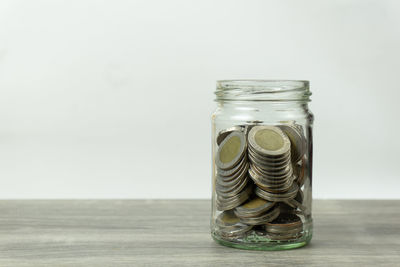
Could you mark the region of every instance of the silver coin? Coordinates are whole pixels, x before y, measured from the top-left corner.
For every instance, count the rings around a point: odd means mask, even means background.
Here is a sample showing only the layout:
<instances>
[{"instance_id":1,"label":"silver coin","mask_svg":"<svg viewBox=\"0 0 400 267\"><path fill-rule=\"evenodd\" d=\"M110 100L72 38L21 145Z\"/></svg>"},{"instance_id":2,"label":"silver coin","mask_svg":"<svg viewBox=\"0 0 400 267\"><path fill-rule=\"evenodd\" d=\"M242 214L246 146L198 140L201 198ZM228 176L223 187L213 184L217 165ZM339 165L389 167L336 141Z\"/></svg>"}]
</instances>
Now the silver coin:
<instances>
[{"instance_id":1,"label":"silver coin","mask_svg":"<svg viewBox=\"0 0 400 267\"><path fill-rule=\"evenodd\" d=\"M286 192L292 187L293 179L283 180L283 183L271 183L270 181L266 180L254 173L252 169L249 169L249 175L256 185L265 191L273 193L281 193Z\"/></svg>"},{"instance_id":2,"label":"silver coin","mask_svg":"<svg viewBox=\"0 0 400 267\"><path fill-rule=\"evenodd\" d=\"M289 177L287 179L275 180L270 179L260 175L256 173L253 169L249 169L249 175L251 179L255 182L263 185L267 187L276 188L282 187L287 185L288 183L292 183L293 178Z\"/></svg>"},{"instance_id":3,"label":"silver coin","mask_svg":"<svg viewBox=\"0 0 400 267\"><path fill-rule=\"evenodd\" d=\"M239 218L235 215L233 211L224 211L218 215L215 221L218 226L233 226L239 223L241 223L240 222Z\"/></svg>"},{"instance_id":4,"label":"silver coin","mask_svg":"<svg viewBox=\"0 0 400 267\"><path fill-rule=\"evenodd\" d=\"M247 143L243 132L238 132L236 131L229 134L222 142L218 149L215 161L216 164L220 169L225 170L230 169L237 165L247 152Z\"/></svg>"},{"instance_id":5,"label":"silver coin","mask_svg":"<svg viewBox=\"0 0 400 267\"><path fill-rule=\"evenodd\" d=\"M288 187L293 182L294 178L292 175L292 177L288 176L287 179L282 179L278 180L270 179L266 177L260 175L252 169L250 167L249 172L249 177L257 184L262 186L260 187L265 187L273 189L283 188L284 187Z\"/></svg>"},{"instance_id":6,"label":"silver coin","mask_svg":"<svg viewBox=\"0 0 400 267\"><path fill-rule=\"evenodd\" d=\"M262 180L268 183L281 184L290 179L293 175L292 176L292 172L290 169L288 173L282 174L279 176L274 176L266 175L266 174L262 172L254 165L251 165L250 163L249 174L250 174L255 178L258 180Z\"/></svg>"},{"instance_id":7,"label":"silver coin","mask_svg":"<svg viewBox=\"0 0 400 267\"><path fill-rule=\"evenodd\" d=\"M248 141L250 146L259 154L269 156L276 156L278 157L286 154L290 149L291 144L289 139L286 135L280 128L273 126L257 126L259 125L253 127L250 131L248 135Z\"/></svg>"},{"instance_id":8,"label":"silver coin","mask_svg":"<svg viewBox=\"0 0 400 267\"><path fill-rule=\"evenodd\" d=\"M219 236L223 237L225 239L238 240L236 239L244 238L248 232L252 229L252 226L242 224L242 226L238 226L226 228L218 228L217 232Z\"/></svg>"},{"instance_id":9,"label":"silver coin","mask_svg":"<svg viewBox=\"0 0 400 267\"><path fill-rule=\"evenodd\" d=\"M242 238L251 230L253 226L244 224L243 223L241 224L236 226L228 227L218 227L216 231L218 234L219 235L224 238L227 239L238 240L236 239Z\"/></svg>"},{"instance_id":10,"label":"silver coin","mask_svg":"<svg viewBox=\"0 0 400 267\"><path fill-rule=\"evenodd\" d=\"M268 164L273 165L271 164L278 165L283 163L281 162L286 162L290 156L291 154L289 149L286 153L285 153L278 156L267 156L262 154L250 145L248 147L248 151L253 157L261 162L265 162L265 164Z\"/></svg>"},{"instance_id":11,"label":"silver coin","mask_svg":"<svg viewBox=\"0 0 400 267\"><path fill-rule=\"evenodd\" d=\"M289 156L286 160L279 162L269 162L265 160L258 158L252 154L249 150L248 155L249 160L261 168L265 169L266 170L272 170L272 171L286 168L290 163L290 158Z\"/></svg>"},{"instance_id":12,"label":"silver coin","mask_svg":"<svg viewBox=\"0 0 400 267\"><path fill-rule=\"evenodd\" d=\"M239 217L240 221L245 224L250 225L261 225L274 220L275 219L279 216L280 211L279 207L276 207L266 213L256 217Z\"/></svg>"},{"instance_id":13,"label":"silver coin","mask_svg":"<svg viewBox=\"0 0 400 267\"><path fill-rule=\"evenodd\" d=\"M230 177L235 177L235 175L241 172L248 162L247 155L244 155L244 156L238 164L232 168L231 169L223 170L217 167L217 174L220 176L229 178Z\"/></svg>"},{"instance_id":14,"label":"silver coin","mask_svg":"<svg viewBox=\"0 0 400 267\"><path fill-rule=\"evenodd\" d=\"M293 162L297 162L301 159L305 152L306 148L306 140L302 132L297 126L293 125L279 125L278 127L284 131L290 140L291 144L291 148L292 160Z\"/></svg>"},{"instance_id":15,"label":"silver coin","mask_svg":"<svg viewBox=\"0 0 400 267\"><path fill-rule=\"evenodd\" d=\"M293 180L288 180L287 183L279 187L273 186L272 187L267 184L263 183L257 184L257 183L255 184L263 190L270 193L276 193L274 194L282 193L282 194L287 192L291 187L293 183Z\"/></svg>"},{"instance_id":16,"label":"silver coin","mask_svg":"<svg viewBox=\"0 0 400 267\"><path fill-rule=\"evenodd\" d=\"M217 183L221 185L219 186L226 187L233 187L237 184L239 183L248 176L248 170L246 167L236 178L232 179L226 179L226 177L222 177L218 176L216 178Z\"/></svg>"},{"instance_id":17,"label":"silver coin","mask_svg":"<svg viewBox=\"0 0 400 267\"><path fill-rule=\"evenodd\" d=\"M303 225L301 218L295 214L291 213L281 213L278 218L273 221L269 222L265 224L264 228L267 232L276 233L286 233L290 232L294 233L297 231L302 231Z\"/></svg>"},{"instance_id":18,"label":"silver coin","mask_svg":"<svg viewBox=\"0 0 400 267\"><path fill-rule=\"evenodd\" d=\"M297 233L293 234L294 233L286 234L279 234L267 233L266 236L268 238L275 241L284 241L295 240L301 238L303 235L303 233L299 232L301 233Z\"/></svg>"},{"instance_id":19,"label":"silver coin","mask_svg":"<svg viewBox=\"0 0 400 267\"><path fill-rule=\"evenodd\" d=\"M225 188L233 188L239 184L246 178L247 174L247 172L242 173L244 174L238 176L237 178L227 181L223 179L219 176L216 177L216 182L220 187ZM225 190L228 191L230 190Z\"/></svg>"},{"instance_id":20,"label":"silver coin","mask_svg":"<svg viewBox=\"0 0 400 267\"><path fill-rule=\"evenodd\" d=\"M287 179L287 178L292 176L293 172L293 169L291 164L287 165L284 169L279 169L274 171L270 170L266 170L261 167L260 166L253 163L254 164L250 164L250 168L254 170L259 175L272 180L276 180Z\"/></svg>"},{"instance_id":21,"label":"silver coin","mask_svg":"<svg viewBox=\"0 0 400 267\"><path fill-rule=\"evenodd\" d=\"M238 193L242 191L247 184L249 180L246 176L246 178L238 184L231 188L229 187L222 187L217 184L216 187L217 194L222 197L226 197L225 198L237 195Z\"/></svg>"},{"instance_id":22,"label":"silver coin","mask_svg":"<svg viewBox=\"0 0 400 267\"><path fill-rule=\"evenodd\" d=\"M293 183L291 187L287 192L281 193L274 193L268 192L264 190L259 187L256 187L255 192L256 195L266 200L270 201L274 202L273 201L277 202L284 201L287 203L289 203L287 201L292 199L295 198L296 195L298 190L299 189L297 184L295 183Z\"/></svg>"},{"instance_id":23,"label":"silver coin","mask_svg":"<svg viewBox=\"0 0 400 267\"><path fill-rule=\"evenodd\" d=\"M303 231L303 226L297 227L298 228L288 229L284 229L273 226L270 226L267 231L268 233L279 234L285 234L283 235L290 234L295 234L299 233Z\"/></svg>"},{"instance_id":24,"label":"silver coin","mask_svg":"<svg viewBox=\"0 0 400 267\"><path fill-rule=\"evenodd\" d=\"M281 214L273 221L266 223L263 227L267 234L271 235L276 238L285 239L289 239L293 236L297 236L302 234L303 230L303 224L301 218L292 212L288 213L281 212Z\"/></svg>"},{"instance_id":25,"label":"silver coin","mask_svg":"<svg viewBox=\"0 0 400 267\"><path fill-rule=\"evenodd\" d=\"M219 215L216 220L217 230L218 234L224 237L234 237L236 238L243 235L244 234L248 231L251 230L252 226L251 226L241 223L238 217L236 217L232 211L225 211Z\"/></svg>"},{"instance_id":26,"label":"silver coin","mask_svg":"<svg viewBox=\"0 0 400 267\"><path fill-rule=\"evenodd\" d=\"M247 201L247 202L240 206L235 208L234 213L239 217L256 217L264 213L272 208L275 204L275 202L270 202L258 197L253 197L253 198Z\"/></svg>"},{"instance_id":27,"label":"silver coin","mask_svg":"<svg viewBox=\"0 0 400 267\"><path fill-rule=\"evenodd\" d=\"M219 195L217 195L216 201L217 209L220 210L229 210L235 208L243 203L248 199L251 194L253 189L252 185L248 185L243 191L236 195L231 197L223 197Z\"/></svg>"},{"instance_id":28,"label":"silver coin","mask_svg":"<svg viewBox=\"0 0 400 267\"><path fill-rule=\"evenodd\" d=\"M217 136L216 140L218 147L222 142L230 133L231 133L235 131L239 131L240 132L244 130L244 127L236 125L236 126L231 127L220 131Z\"/></svg>"},{"instance_id":29,"label":"silver coin","mask_svg":"<svg viewBox=\"0 0 400 267\"><path fill-rule=\"evenodd\" d=\"M284 188L290 188L292 183L292 181L290 180L286 180L282 182L284 183L275 184L277 183L271 183L270 181L266 180L260 178L256 175L250 170L249 172L249 176L257 186L262 188L262 189L266 190L266 188L273 190L274 189L279 190L279 192L284 192L288 190L281 190Z\"/></svg>"}]
</instances>

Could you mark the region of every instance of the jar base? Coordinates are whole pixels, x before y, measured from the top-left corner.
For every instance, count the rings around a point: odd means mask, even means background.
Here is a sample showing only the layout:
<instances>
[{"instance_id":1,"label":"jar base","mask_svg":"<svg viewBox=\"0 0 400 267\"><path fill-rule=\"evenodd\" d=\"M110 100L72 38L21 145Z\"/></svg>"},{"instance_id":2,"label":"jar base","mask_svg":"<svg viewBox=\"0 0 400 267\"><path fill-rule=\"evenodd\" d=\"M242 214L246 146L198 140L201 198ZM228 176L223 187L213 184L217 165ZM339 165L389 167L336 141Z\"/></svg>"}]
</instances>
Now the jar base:
<instances>
[{"instance_id":1,"label":"jar base","mask_svg":"<svg viewBox=\"0 0 400 267\"><path fill-rule=\"evenodd\" d=\"M259 237L259 240L256 242L242 240L238 241L228 240L223 238L214 232L211 233L213 240L218 243L225 246L239 249L250 250L272 251L293 249L302 247L310 243L312 236L312 231L307 231L302 237L295 240L285 241L271 241L270 239Z\"/></svg>"}]
</instances>

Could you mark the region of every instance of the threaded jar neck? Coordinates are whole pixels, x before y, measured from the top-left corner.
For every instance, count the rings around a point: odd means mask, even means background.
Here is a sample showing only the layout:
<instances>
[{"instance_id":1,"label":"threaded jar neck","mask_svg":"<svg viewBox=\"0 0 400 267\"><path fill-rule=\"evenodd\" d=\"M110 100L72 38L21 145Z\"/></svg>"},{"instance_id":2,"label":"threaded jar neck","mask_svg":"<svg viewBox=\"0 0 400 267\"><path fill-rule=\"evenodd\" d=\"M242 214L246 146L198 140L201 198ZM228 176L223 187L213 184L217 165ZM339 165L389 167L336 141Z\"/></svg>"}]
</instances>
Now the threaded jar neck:
<instances>
[{"instance_id":1,"label":"threaded jar neck","mask_svg":"<svg viewBox=\"0 0 400 267\"><path fill-rule=\"evenodd\" d=\"M310 100L311 93L309 89L309 81L299 80L221 80L217 82L217 87L215 92L216 96L216 101L265 101L284 102L288 101L309 102Z\"/></svg>"}]
</instances>

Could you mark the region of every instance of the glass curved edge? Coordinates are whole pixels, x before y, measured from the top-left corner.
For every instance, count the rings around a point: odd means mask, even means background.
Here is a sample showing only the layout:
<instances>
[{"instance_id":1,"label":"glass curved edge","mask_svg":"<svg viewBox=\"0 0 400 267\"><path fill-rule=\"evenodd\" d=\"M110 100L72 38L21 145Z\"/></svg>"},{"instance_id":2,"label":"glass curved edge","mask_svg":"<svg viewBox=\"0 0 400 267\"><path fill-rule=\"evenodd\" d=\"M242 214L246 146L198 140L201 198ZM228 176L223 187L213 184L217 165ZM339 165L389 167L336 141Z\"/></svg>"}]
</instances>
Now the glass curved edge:
<instances>
[{"instance_id":1,"label":"glass curved edge","mask_svg":"<svg viewBox=\"0 0 400 267\"><path fill-rule=\"evenodd\" d=\"M222 238L213 232L212 231L211 235L215 242L222 245L229 247L246 250L274 251L281 250L286 250L298 248L305 246L310 243L312 237L312 233L310 232L298 240L292 241L270 242L234 242L222 239Z\"/></svg>"}]
</instances>

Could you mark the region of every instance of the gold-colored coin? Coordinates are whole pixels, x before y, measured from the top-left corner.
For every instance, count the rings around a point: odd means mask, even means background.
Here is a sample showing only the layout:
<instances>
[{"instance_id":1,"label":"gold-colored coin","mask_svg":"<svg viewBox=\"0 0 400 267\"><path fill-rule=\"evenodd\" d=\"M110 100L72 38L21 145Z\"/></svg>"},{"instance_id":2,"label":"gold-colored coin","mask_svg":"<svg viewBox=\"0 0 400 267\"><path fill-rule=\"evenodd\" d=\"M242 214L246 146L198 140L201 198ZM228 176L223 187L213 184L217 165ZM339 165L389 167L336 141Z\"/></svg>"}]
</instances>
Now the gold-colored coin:
<instances>
[{"instance_id":1,"label":"gold-colored coin","mask_svg":"<svg viewBox=\"0 0 400 267\"><path fill-rule=\"evenodd\" d=\"M244 131L244 127L236 125L236 126L231 127L220 131L218 134L216 139L217 145L220 145L225 138L230 134L233 132L237 131L239 132Z\"/></svg>"},{"instance_id":2,"label":"gold-colored coin","mask_svg":"<svg viewBox=\"0 0 400 267\"><path fill-rule=\"evenodd\" d=\"M292 161L295 163L299 161L303 156L305 152L306 148L306 140L303 133L299 125L288 124L290 125L279 125L278 127L283 130L288 137L291 143L291 149Z\"/></svg>"},{"instance_id":3,"label":"gold-colored coin","mask_svg":"<svg viewBox=\"0 0 400 267\"><path fill-rule=\"evenodd\" d=\"M250 131L248 135L248 141L250 146L259 154L269 156L280 156L286 154L290 149L290 140L283 132L280 128L273 126L260 126L258 125L253 127Z\"/></svg>"},{"instance_id":4,"label":"gold-colored coin","mask_svg":"<svg viewBox=\"0 0 400 267\"><path fill-rule=\"evenodd\" d=\"M225 170L232 168L237 165L246 153L247 149L247 145L244 134L243 132L232 132L224 139L218 149L216 157L215 162L218 168Z\"/></svg>"},{"instance_id":5,"label":"gold-colored coin","mask_svg":"<svg viewBox=\"0 0 400 267\"><path fill-rule=\"evenodd\" d=\"M226 180L231 180L240 175L241 172L243 172L243 169L250 167L248 165L247 156L245 155L241 161L234 167L232 169L224 170L217 168L217 175L223 177L225 181Z\"/></svg>"}]
</instances>

